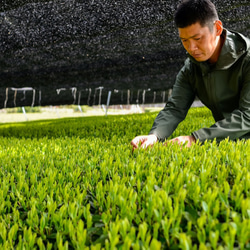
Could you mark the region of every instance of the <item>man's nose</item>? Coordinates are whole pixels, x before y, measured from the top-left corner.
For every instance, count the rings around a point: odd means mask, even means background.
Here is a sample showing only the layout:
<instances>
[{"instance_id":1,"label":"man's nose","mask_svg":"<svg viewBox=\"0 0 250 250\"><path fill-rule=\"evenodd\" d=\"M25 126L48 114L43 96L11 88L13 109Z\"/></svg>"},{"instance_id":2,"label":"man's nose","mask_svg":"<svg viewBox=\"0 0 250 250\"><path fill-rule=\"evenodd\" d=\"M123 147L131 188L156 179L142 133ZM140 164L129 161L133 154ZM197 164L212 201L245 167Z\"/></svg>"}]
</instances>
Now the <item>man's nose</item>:
<instances>
[{"instance_id":1,"label":"man's nose","mask_svg":"<svg viewBox=\"0 0 250 250\"><path fill-rule=\"evenodd\" d=\"M198 48L196 43L192 41L190 41L189 44L189 50L193 52L194 51L198 49L196 48Z\"/></svg>"}]
</instances>

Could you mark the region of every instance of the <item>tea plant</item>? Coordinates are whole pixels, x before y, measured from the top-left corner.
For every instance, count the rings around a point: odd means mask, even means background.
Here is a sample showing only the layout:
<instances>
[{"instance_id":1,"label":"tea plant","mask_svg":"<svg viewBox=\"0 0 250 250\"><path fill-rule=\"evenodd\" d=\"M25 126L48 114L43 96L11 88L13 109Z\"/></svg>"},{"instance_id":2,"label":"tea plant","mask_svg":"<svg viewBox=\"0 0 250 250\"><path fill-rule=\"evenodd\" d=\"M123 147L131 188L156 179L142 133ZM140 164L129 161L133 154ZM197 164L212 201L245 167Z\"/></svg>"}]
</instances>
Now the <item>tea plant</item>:
<instances>
[{"instance_id":1,"label":"tea plant","mask_svg":"<svg viewBox=\"0 0 250 250\"><path fill-rule=\"evenodd\" d=\"M161 142L146 150L138 149L132 152L129 142L135 135L148 133L157 113L139 115L69 119L50 121L29 122L17 124L0 125L0 248L5 249L168 249L244 249L250 248L250 141L233 142L225 140L218 145L215 141L180 149L177 145L164 146ZM206 108L196 108L190 110L186 120L180 124L173 136L188 134L202 126L210 126L214 121Z\"/></svg>"}]
</instances>

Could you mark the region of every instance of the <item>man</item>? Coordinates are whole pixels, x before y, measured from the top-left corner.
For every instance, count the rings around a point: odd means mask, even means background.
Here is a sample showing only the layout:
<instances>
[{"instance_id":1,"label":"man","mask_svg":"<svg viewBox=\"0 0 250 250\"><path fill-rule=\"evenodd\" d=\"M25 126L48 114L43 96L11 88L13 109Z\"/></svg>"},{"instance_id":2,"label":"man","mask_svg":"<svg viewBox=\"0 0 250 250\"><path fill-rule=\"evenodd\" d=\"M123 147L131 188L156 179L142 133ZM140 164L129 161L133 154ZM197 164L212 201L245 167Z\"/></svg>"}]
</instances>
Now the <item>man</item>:
<instances>
[{"instance_id":1,"label":"man","mask_svg":"<svg viewBox=\"0 0 250 250\"><path fill-rule=\"evenodd\" d=\"M183 67L178 74L173 89L172 94L165 107L158 115L155 120L149 135L135 137L131 143L133 148L137 148L141 143L141 147L147 147L159 141L164 141L171 135L178 125L185 117L196 96L211 110L216 123L209 128L202 128L194 132L190 135L180 136L169 141L181 144L185 143L189 147L198 140L202 143L206 140L211 140L216 139L218 142L228 137L231 140L250 138L250 40L241 34L223 29L222 22L218 19L218 15L214 4L209 0L185 0L178 6L175 16L175 22L178 29L180 38L184 47L188 53L188 57Z\"/></svg>"}]
</instances>

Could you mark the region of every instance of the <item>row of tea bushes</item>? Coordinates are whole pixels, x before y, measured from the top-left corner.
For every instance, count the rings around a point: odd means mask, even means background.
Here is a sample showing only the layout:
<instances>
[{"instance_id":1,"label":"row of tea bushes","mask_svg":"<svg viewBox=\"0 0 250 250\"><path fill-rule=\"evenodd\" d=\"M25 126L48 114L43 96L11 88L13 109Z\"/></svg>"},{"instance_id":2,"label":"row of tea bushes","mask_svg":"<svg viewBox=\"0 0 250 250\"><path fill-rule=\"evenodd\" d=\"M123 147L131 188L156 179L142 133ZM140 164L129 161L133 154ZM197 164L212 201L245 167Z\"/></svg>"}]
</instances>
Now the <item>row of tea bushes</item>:
<instances>
[{"instance_id":1,"label":"row of tea bushes","mask_svg":"<svg viewBox=\"0 0 250 250\"><path fill-rule=\"evenodd\" d=\"M169 249L240 249L249 248L250 232L250 170L250 141L231 142L226 140L217 145L216 141L181 149L176 145L164 146L160 143L146 150L139 149L132 152L129 142L136 134L145 134L150 128L156 114L146 114L142 115L122 116L82 119L72 119L4 125L0 126L0 200L0 249ZM175 135L187 133L202 126L209 126L213 122L209 112L203 108L191 109L185 122L179 125Z\"/></svg>"},{"instance_id":2,"label":"row of tea bushes","mask_svg":"<svg viewBox=\"0 0 250 250\"><path fill-rule=\"evenodd\" d=\"M118 138L123 138L129 141L136 135L147 134L151 128L157 113L146 113L144 114L140 114L121 116L88 117L60 119L54 120L46 120L7 124L0 124L0 136L22 138L41 138L45 137L50 138L66 137L93 138L102 138L106 140L113 139L114 136ZM195 108L190 110L189 114L184 122L179 125L178 129L173 136L179 133L188 134L198 128L211 125L213 122L210 111L205 108Z\"/></svg>"}]
</instances>

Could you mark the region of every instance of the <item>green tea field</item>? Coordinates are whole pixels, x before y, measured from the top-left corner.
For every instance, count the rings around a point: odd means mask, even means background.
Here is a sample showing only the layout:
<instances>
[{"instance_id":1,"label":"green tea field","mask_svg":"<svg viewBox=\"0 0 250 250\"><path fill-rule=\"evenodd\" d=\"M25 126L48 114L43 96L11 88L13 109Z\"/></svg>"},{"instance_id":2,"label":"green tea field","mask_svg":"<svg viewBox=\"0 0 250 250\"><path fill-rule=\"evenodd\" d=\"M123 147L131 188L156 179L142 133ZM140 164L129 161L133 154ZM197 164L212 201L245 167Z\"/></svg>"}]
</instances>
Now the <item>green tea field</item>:
<instances>
[{"instance_id":1,"label":"green tea field","mask_svg":"<svg viewBox=\"0 0 250 250\"><path fill-rule=\"evenodd\" d=\"M69 118L62 119L0 124L0 249L138 249L250 249L250 141L240 141L234 142L225 140L218 144L215 140L193 145L189 148L181 148L176 144L165 146L159 142L153 148L132 150L130 142L135 136L148 133L157 114L153 113L113 116ZM188 134L199 128L212 125L214 121L209 111L205 108L191 108L184 122L180 124L172 137Z\"/></svg>"}]
</instances>

